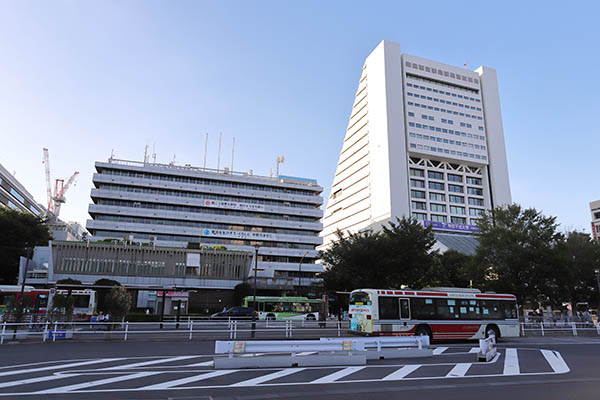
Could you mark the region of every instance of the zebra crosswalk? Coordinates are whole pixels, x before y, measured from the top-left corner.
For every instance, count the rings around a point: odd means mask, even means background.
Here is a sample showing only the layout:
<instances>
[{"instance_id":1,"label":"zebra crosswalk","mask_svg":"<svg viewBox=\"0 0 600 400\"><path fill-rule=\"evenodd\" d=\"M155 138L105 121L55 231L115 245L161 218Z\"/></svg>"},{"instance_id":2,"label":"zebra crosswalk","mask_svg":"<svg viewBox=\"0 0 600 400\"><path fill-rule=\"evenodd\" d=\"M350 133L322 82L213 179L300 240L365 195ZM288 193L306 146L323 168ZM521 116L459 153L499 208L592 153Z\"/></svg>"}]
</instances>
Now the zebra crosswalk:
<instances>
[{"instance_id":1,"label":"zebra crosswalk","mask_svg":"<svg viewBox=\"0 0 600 400\"><path fill-rule=\"evenodd\" d=\"M558 374L569 372L569 368L559 352L548 350L508 348L500 350L497 356L489 363L475 362L474 349L439 347L433 350L436 356L426 359L417 359L376 361L364 366L340 366L289 368L268 368L257 370L239 369L213 370L212 355L176 355L169 357L125 358L104 358L85 360L69 360L33 365L0 368L0 397L14 398L27 395L72 394L114 392L245 388L271 386L337 384L371 382L398 382L429 379L447 379L525 375Z\"/></svg>"}]
</instances>

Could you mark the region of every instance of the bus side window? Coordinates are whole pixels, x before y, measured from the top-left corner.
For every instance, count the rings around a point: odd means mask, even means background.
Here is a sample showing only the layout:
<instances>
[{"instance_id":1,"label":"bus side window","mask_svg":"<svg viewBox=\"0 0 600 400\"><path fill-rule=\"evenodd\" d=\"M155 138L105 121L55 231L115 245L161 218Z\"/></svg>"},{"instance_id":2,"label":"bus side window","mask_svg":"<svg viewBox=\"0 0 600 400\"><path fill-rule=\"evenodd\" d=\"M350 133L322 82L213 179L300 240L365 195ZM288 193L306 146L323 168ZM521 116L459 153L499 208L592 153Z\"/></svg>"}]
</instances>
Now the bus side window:
<instances>
[{"instance_id":1,"label":"bus side window","mask_svg":"<svg viewBox=\"0 0 600 400\"><path fill-rule=\"evenodd\" d=\"M401 319L410 319L409 306L409 300L407 299L400 299L400 315Z\"/></svg>"},{"instance_id":2,"label":"bus side window","mask_svg":"<svg viewBox=\"0 0 600 400\"><path fill-rule=\"evenodd\" d=\"M505 319L515 319L517 318L516 305L514 302L510 301L502 301L503 310Z\"/></svg>"},{"instance_id":3,"label":"bus side window","mask_svg":"<svg viewBox=\"0 0 600 400\"><path fill-rule=\"evenodd\" d=\"M378 303L379 307L379 319L400 319L398 299L397 297L385 297L381 296Z\"/></svg>"}]
</instances>

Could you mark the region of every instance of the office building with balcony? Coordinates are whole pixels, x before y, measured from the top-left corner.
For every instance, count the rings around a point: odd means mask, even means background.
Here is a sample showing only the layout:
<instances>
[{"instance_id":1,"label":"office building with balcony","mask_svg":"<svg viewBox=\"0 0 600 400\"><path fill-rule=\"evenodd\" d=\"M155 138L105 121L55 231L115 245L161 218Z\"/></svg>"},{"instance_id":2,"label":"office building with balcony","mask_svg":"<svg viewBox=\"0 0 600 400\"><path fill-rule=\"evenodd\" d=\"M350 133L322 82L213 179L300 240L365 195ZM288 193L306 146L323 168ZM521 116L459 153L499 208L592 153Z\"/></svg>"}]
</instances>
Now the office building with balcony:
<instances>
[{"instance_id":1,"label":"office building with balcony","mask_svg":"<svg viewBox=\"0 0 600 400\"><path fill-rule=\"evenodd\" d=\"M96 241L115 238L131 240L135 242L151 242L158 246L198 248L205 246L222 246L229 250L258 251L257 287L264 291L284 292L308 286L317 279L315 275L322 270L322 265L317 263L318 253L315 247L321 244L322 189L315 180L283 176L266 177L245 173L177 165L119 160L112 158L105 162L96 162L91 193L92 202L88 210L91 217L86 227Z\"/></svg>"},{"instance_id":2,"label":"office building with balcony","mask_svg":"<svg viewBox=\"0 0 600 400\"><path fill-rule=\"evenodd\" d=\"M323 249L336 239L335 231L355 232L379 226L398 217L412 217L433 228L441 250L458 246L471 253L476 243L471 233L478 231L477 220L485 210L511 203L511 197L496 71L488 67L480 67L473 71L402 53L397 43L382 41L366 59L361 73L323 221Z\"/></svg>"},{"instance_id":3,"label":"office building with balcony","mask_svg":"<svg viewBox=\"0 0 600 400\"><path fill-rule=\"evenodd\" d=\"M600 240L600 200L590 202L591 220L592 238L595 240Z\"/></svg>"},{"instance_id":4,"label":"office building with balcony","mask_svg":"<svg viewBox=\"0 0 600 400\"><path fill-rule=\"evenodd\" d=\"M34 198L16 178L4 167L0 163L0 206L8 207L18 211L27 212L39 216L45 215L46 211L43 206L36 202Z\"/></svg>"}]
</instances>

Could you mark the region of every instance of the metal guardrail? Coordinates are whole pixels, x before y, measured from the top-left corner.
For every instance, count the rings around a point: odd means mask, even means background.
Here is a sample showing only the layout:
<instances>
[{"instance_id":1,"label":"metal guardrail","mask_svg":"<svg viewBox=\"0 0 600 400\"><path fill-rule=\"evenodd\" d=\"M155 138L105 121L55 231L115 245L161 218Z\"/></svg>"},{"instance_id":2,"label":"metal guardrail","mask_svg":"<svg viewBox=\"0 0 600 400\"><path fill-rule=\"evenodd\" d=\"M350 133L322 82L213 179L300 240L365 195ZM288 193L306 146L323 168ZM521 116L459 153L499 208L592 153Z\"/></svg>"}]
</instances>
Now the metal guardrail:
<instances>
[{"instance_id":1,"label":"metal guardrail","mask_svg":"<svg viewBox=\"0 0 600 400\"><path fill-rule=\"evenodd\" d=\"M567 321L559 321L555 322L551 321L529 321L520 323L521 333L524 337L528 334L540 334L544 336L548 334L560 333L564 333L576 336L581 333L595 333L600 335L600 323Z\"/></svg>"},{"instance_id":2,"label":"metal guardrail","mask_svg":"<svg viewBox=\"0 0 600 400\"><path fill-rule=\"evenodd\" d=\"M299 352L318 352L322 351L326 352L345 351L364 351L365 347L363 342L346 339L339 341L303 340L283 341L279 340L269 341L215 341L215 354L229 354L230 356L234 354L254 353L290 353L294 355Z\"/></svg>"},{"instance_id":3,"label":"metal guardrail","mask_svg":"<svg viewBox=\"0 0 600 400\"><path fill-rule=\"evenodd\" d=\"M273 339L282 338L291 338L295 335L304 336L340 336L349 329L348 321L255 321L254 328L251 320L193 320L173 322L142 322L114 321L92 322L47 322L36 324L3 322L0 326L0 344L12 339L22 340L39 338L43 341L61 339L74 339L86 337L97 338L101 334L103 338L112 340L121 339L126 341L132 336L160 337L196 339L210 339L248 337L260 336Z\"/></svg>"}]
</instances>

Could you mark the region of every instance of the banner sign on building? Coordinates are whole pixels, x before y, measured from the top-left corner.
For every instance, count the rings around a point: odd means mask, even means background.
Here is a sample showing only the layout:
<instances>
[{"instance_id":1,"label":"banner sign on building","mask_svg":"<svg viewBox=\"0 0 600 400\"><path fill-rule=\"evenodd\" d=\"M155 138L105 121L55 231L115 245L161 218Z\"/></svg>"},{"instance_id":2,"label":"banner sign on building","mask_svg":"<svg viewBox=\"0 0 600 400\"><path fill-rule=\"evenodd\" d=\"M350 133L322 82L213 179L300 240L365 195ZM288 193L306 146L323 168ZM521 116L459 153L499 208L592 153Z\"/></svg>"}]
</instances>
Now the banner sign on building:
<instances>
[{"instance_id":1,"label":"banner sign on building","mask_svg":"<svg viewBox=\"0 0 600 400\"><path fill-rule=\"evenodd\" d=\"M452 223L448 223L433 221L423 221L425 227L431 226L433 229L448 230L466 232L479 232L480 228L476 226L472 225Z\"/></svg>"},{"instance_id":2,"label":"banner sign on building","mask_svg":"<svg viewBox=\"0 0 600 400\"><path fill-rule=\"evenodd\" d=\"M248 231L223 230L219 229L204 229L202 232L202 236L208 237L212 237L214 236L230 238L241 239L253 239L257 240L274 239L274 235L271 233Z\"/></svg>"},{"instance_id":3,"label":"banner sign on building","mask_svg":"<svg viewBox=\"0 0 600 400\"><path fill-rule=\"evenodd\" d=\"M264 211L264 206L260 204L242 203L228 201L210 200L205 200L204 205L208 207L224 208L240 210L255 211Z\"/></svg>"}]
</instances>

